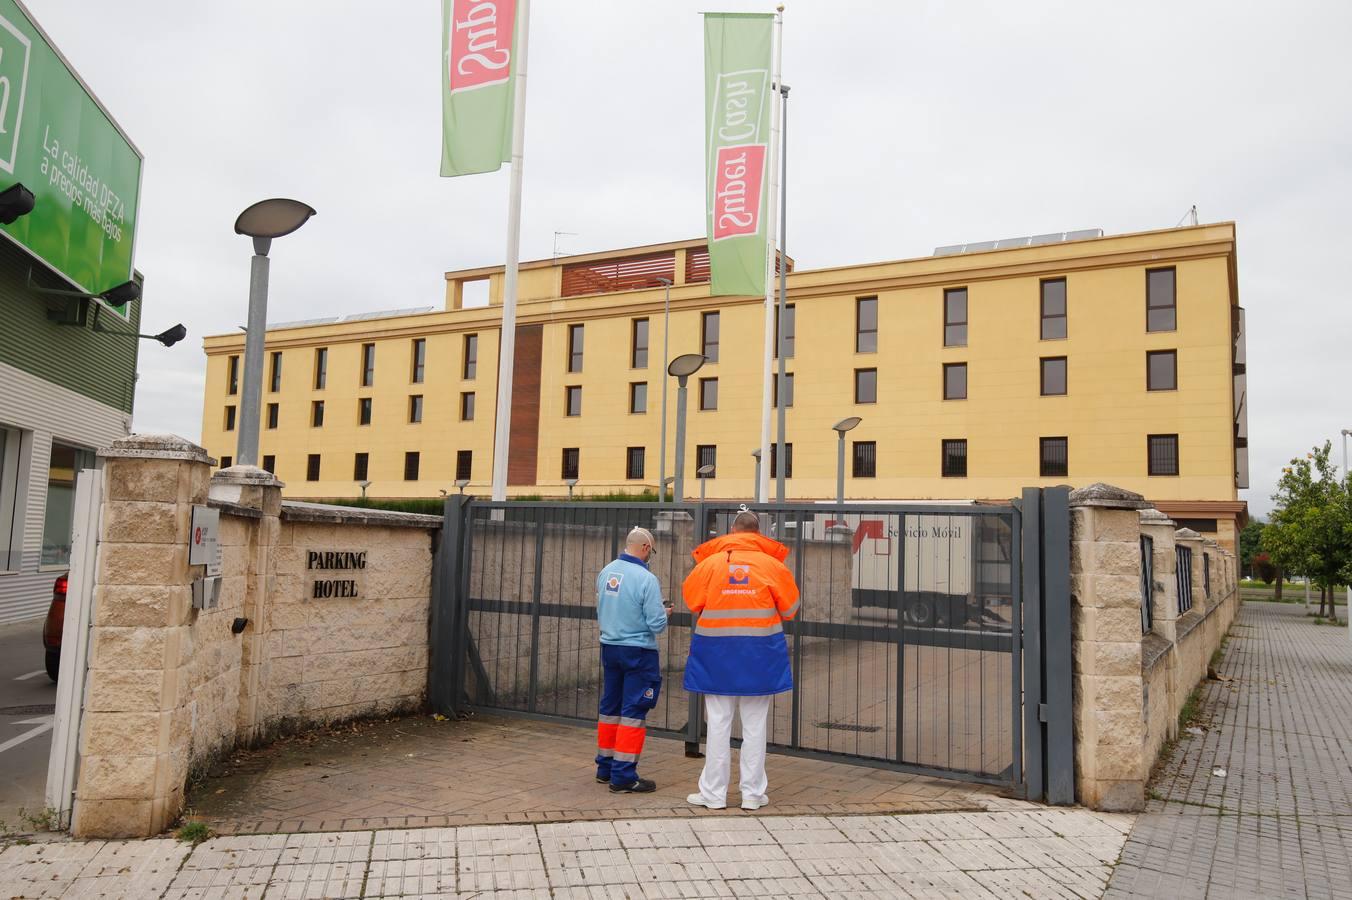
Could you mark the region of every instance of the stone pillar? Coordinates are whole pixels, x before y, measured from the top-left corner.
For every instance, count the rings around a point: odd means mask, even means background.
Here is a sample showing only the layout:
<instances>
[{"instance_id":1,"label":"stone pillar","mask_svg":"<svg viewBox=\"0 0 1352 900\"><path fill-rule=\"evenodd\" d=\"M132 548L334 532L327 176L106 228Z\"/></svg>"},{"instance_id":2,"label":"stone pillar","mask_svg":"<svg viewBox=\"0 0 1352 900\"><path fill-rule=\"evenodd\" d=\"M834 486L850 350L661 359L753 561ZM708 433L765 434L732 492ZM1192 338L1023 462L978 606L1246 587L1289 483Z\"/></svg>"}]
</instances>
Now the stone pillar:
<instances>
[{"instance_id":1,"label":"stone pillar","mask_svg":"<svg viewBox=\"0 0 1352 900\"><path fill-rule=\"evenodd\" d=\"M1148 506L1141 495L1103 484L1097 484L1071 493L1071 572L1074 669L1074 709L1077 800L1088 807L1107 810L1137 810L1143 808L1149 767L1145 758L1145 731L1140 608L1140 510Z\"/></svg>"},{"instance_id":2,"label":"stone pillar","mask_svg":"<svg viewBox=\"0 0 1352 900\"><path fill-rule=\"evenodd\" d=\"M232 533L229 537L223 575L221 606L245 621L241 635L239 685L235 725L237 739L252 746L260 740L266 715L263 692L267 677L270 613L268 601L275 575L274 548L279 544L282 482L269 472L255 466L235 466L219 471L210 481L210 496L214 503L232 513Z\"/></svg>"},{"instance_id":3,"label":"stone pillar","mask_svg":"<svg viewBox=\"0 0 1352 900\"><path fill-rule=\"evenodd\" d=\"M177 817L182 808L190 724L180 705L179 664L191 648L183 646L183 625L191 618L191 570L187 563L192 505L205 502L211 459L201 447L170 435L131 435L101 450L106 488L101 525L90 649L88 686L80 740L81 758L71 830L78 837L141 837L159 833Z\"/></svg>"},{"instance_id":4,"label":"stone pillar","mask_svg":"<svg viewBox=\"0 0 1352 900\"><path fill-rule=\"evenodd\" d=\"M1176 623L1178 615L1176 574L1175 522L1157 509L1152 508L1139 511L1141 534L1152 539L1152 570L1153 574L1152 597L1152 631L1172 643L1176 640Z\"/></svg>"}]
</instances>

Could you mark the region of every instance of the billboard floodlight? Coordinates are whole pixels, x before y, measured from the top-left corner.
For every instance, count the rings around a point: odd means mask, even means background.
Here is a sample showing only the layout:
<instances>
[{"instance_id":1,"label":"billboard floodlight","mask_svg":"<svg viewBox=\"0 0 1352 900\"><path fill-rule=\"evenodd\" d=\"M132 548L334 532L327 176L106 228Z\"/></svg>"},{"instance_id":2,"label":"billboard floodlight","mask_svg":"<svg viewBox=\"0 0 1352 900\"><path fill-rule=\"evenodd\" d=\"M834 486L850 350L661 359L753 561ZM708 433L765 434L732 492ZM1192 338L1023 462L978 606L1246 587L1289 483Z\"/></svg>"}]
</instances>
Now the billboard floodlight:
<instances>
[{"instance_id":1,"label":"billboard floodlight","mask_svg":"<svg viewBox=\"0 0 1352 900\"><path fill-rule=\"evenodd\" d=\"M35 205L35 197L33 193L20 183L16 183L7 189L0 193L0 224L8 225L32 211Z\"/></svg>"}]
</instances>

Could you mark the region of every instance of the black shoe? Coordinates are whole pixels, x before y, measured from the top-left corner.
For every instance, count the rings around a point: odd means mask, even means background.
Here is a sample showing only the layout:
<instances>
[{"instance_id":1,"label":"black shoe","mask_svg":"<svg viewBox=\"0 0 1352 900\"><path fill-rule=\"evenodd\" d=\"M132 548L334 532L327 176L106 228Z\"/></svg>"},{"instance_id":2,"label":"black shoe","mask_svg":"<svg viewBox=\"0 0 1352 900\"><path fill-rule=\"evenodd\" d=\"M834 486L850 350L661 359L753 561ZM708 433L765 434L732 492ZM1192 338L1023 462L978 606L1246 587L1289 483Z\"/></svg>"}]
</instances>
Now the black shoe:
<instances>
[{"instance_id":1,"label":"black shoe","mask_svg":"<svg viewBox=\"0 0 1352 900\"><path fill-rule=\"evenodd\" d=\"M623 786L611 784L610 789L611 793L647 793L655 791L657 786L654 781L642 778L638 778L633 783Z\"/></svg>"},{"instance_id":2,"label":"black shoe","mask_svg":"<svg viewBox=\"0 0 1352 900\"><path fill-rule=\"evenodd\" d=\"M602 777L598 775L595 779L597 783L606 784L610 784L610 779L607 777Z\"/></svg>"}]
</instances>

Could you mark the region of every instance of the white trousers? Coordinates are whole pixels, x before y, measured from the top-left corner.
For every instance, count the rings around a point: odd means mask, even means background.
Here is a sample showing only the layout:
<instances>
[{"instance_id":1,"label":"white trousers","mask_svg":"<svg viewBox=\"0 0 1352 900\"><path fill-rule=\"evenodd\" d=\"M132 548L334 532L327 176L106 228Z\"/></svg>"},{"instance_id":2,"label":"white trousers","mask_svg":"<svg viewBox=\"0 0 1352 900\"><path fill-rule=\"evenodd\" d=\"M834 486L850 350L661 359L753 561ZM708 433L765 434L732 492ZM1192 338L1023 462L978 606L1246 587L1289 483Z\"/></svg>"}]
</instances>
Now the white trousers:
<instances>
[{"instance_id":1,"label":"white trousers","mask_svg":"<svg viewBox=\"0 0 1352 900\"><path fill-rule=\"evenodd\" d=\"M730 741L734 716L740 707L742 742L739 759L740 789L743 803L752 800L763 805L767 800L768 782L765 767L768 715L773 698L769 696L742 696L704 695L707 727L706 760L699 782L700 793L703 799L714 805L725 805L729 783L731 762Z\"/></svg>"}]
</instances>

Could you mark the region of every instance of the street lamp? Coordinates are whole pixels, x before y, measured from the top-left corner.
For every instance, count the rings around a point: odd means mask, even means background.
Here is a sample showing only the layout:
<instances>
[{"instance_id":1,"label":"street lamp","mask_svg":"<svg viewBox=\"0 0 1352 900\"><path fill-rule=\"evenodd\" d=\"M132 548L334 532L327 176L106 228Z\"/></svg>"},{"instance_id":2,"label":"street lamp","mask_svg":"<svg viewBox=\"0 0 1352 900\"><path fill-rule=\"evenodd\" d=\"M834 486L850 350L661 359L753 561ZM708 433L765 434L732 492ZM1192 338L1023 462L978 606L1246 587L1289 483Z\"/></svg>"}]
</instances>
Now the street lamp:
<instances>
[{"instance_id":1,"label":"street lamp","mask_svg":"<svg viewBox=\"0 0 1352 900\"><path fill-rule=\"evenodd\" d=\"M578 478L571 478L565 480L568 490L568 496L571 501L573 498L574 488L578 482Z\"/></svg>"},{"instance_id":2,"label":"street lamp","mask_svg":"<svg viewBox=\"0 0 1352 900\"><path fill-rule=\"evenodd\" d=\"M754 485L758 486L760 482L761 466L761 450L758 448L751 453L755 461L755 478Z\"/></svg>"},{"instance_id":3,"label":"street lamp","mask_svg":"<svg viewBox=\"0 0 1352 900\"><path fill-rule=\"evenodd\" d=\"M454 484L459 490L459 492L462 496L464 494L465 488L469 483L469 479L460 479L454 482Z\"/></svg>"},{"instance_id":4,"label":"street lamp","mask_svg":"<svg viewBox=\"0 0 1352 900\"><path fill-rule=\"evenodd\" d=\"M358 483L361 491L361 496L363 500L366 498L366 494L368 487L373 483L369 480L364 480Z\"/></svg>"},{"instance_id":5,"label":"street lamp","mask_svg":"<svg viewBox=\"0 0 1352 900\"><path fill-rule=\"evenodd\" d=\"M661 495L660 499L661 503L665 503L665 499L667 492L671 487L675 481L675 476L667 476L661 480L660 495Z\"/></svg>"},{"instance_id":6,"label":"street lamp","mask_svg":"<svg viewBox=\"0 0 1352 900\"><path fill-rule=\"evenodd\" d=\"M715 466L711 464L707 464L698 468L696 474L700 481L700 500L702 504L705 500L707 479L714 473Z\"/></svg>"},{"instance_id":7,"label":"street lamp","mask_svg":"<svg viewBox=\"0 0 1352 900\"><path fill-rule=\"evenodd\" d=\"M671 361L667 368L667 374L676 377L678 381L675 463L675 503L684 502L684 474L685 428L688 378L700 369L708 359L704 355L691 353L679 356Z\"/></svg>"},{"instance_id":8,"label":"street lamp","mask_svg":"<svg viewBox=\"0 0 1352 900\"><path fill-rule=\"evenodd\" d=\"M666 484L666 463L668 404L668 388L667 379L664 375L662 382L662 395L660 436L659 479L662 485ZM671 279L660 277L654 279L664 286L663 359L664 370L669 364L669 328ZM665 504L665 491L662 491L659 500L659 505Z\"/></svg>"},{"instance_id":9,"label":"street lamp","mask_svg":"<svg viewBox=\"0 0 1352 900\"><path fill-rule=\"evenodd\" d=\"M295 200L275 198L256 203L245 209L237 218L234 228L235 232L252 238L255 254L252 259L250 281L248 322L246 332L245 370L236 464L257 465L261 404L269 264L268 254L272 239L290 234L304 225L316 213L312 207Z\"/></svg>"},{"instance_id":10,"label":"street lamp","mask_svg":"<svg viewBox=\"0 0 1352 900\"><path fill-rule=\"evenodd\" d=\"M837 504L843 506L844 502L845 434L859 425L861 421L861 417L853 416L842 419L831 427L838 435L837 498Z\"/></svg>"}]
</instances>

